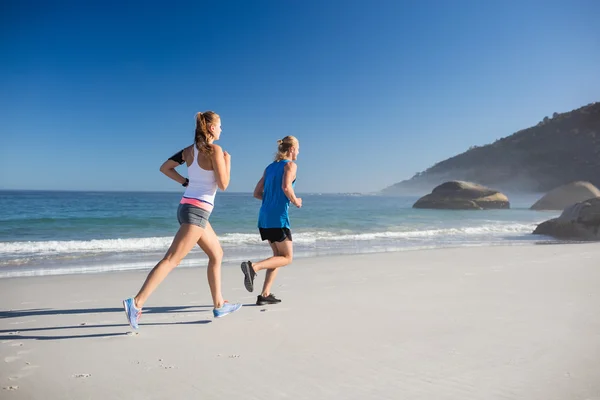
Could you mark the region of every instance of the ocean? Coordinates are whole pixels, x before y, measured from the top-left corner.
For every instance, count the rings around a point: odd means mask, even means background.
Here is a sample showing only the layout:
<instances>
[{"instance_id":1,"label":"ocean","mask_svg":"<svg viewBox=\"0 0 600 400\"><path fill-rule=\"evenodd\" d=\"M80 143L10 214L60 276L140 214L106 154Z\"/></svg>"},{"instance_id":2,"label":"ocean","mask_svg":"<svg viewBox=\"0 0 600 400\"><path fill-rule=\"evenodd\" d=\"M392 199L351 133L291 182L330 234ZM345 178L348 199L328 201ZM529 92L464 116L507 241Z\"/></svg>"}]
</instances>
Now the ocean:
<instances>
[{"instance_id":1,"label":"ocean","mask_svg":"<svg viewBox=\"0 0 600 400\"><path fill-rule=\"evenodd\" d=\"M142 269L150 269L163 256L178 228L175 213L182 193L27 191L0 191L0 278ZM303 199L303 208L290 207L295 257L399 251L435 248L492 245L515 245L553 240L531 234L537 223L556 216L560 212L541 212L527 209L539 196L509 196L512 209L506 210L467 211L411 209L417 197L400 197L352 194L299 194ZM224 248L224 264L266 257L271 254L269 246L261 241L256 226L260 202L247 193L218 192L215 209L210 220ZM206 257L198 247L182 262L181 267L206 265Z\"/></svg>"}]
</instances>

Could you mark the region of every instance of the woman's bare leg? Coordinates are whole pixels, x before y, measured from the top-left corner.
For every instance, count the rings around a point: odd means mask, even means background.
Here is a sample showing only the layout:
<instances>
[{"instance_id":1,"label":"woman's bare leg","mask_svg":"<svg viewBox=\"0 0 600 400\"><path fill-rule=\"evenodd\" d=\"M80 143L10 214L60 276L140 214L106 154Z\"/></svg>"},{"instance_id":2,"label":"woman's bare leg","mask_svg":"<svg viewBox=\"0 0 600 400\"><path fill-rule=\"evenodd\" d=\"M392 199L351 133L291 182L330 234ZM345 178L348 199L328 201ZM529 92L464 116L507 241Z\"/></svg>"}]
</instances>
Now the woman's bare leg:
<instances>
[{"instance_id":1,"label":"woman's bare leg","mask_svg":"<svg viewBox=\"0 0 600 400\"><path fill-rule=\"evenodd\" d=\"M173 268L174 269L191 250L203 235L204 229L198 226L190 224L182 224L179 229L170 247L163 258L152 270L147 277L141 289L134 299L136 308L142 308L147 299L170 272Z\"/></svg>"},{"instance_id":2,"label":"woman's bare leg","mask_svg":"<svg viewBox=\"0 0 600 400\"><path fill-rule=\"evenodd\" d=\"M265 297L269 295L271 287L280 268L275 269L269 269L267 270L261 296ZM273 256L276 257L280 256L279 252L277 248L276 243L270 243L273 252Z\"/></svg>"},{"instance_id":3,"label":"woman's bare leg","mask_svg":"<svg viewBox=\"0 0 600 400\"><path fill-rule=\"evenodd\" d=\"M252 264L252 267L256 273L257 272L264 269L273 270L287 265L291 263L293 259L293 242L287 239L282 242L275 242L271 244L276 246L277 251L277 255L271 257L261 261Z\"/></svg>"},{"instance_id":4,"label":"woman's bare leg","mask_svg":"<svg viewBox=\"0 0 600 400\"><path fill-rule=\"evenodd\" d=\"M221 265L223 257L223 251L217 236L209 222L207 224L204 233L197 243L207 255L209 259L207 271L207 276L213 302L215 308L221 308L224 302L221 290Z\"/></svg>"}]
</instances>

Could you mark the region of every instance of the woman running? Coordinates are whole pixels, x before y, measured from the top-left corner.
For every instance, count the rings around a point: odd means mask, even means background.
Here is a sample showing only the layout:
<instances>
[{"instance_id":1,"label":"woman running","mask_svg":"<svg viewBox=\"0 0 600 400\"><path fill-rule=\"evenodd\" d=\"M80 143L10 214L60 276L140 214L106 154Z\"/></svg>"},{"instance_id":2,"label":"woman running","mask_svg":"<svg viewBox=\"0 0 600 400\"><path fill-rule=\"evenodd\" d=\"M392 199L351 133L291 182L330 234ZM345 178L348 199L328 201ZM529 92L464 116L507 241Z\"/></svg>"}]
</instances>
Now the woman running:
<instances>
[{"instance_id":1,"label":"woman running","mask_svg":"<svg viewBox=\"0 0 600 400\"><path fill-rule=\"evenodd\" d=\"M217 187L224 191L228 186L230 179L231 156L213 142L219 139L221 134L221 121L219 115L211 111L196 114L196 127L194 144L175 154L161 166L160 171L186 188L185 192L177 210L177 216L180 227L163 259L153 268L137 295L123 301L126 314L132 328L138 329L138 323L145 301L165 278L197 244L208 256L207 275L214 306L213 315L218 318L238 310L242 304L231 304L224 301L221 291L221 265L223 251L216 235L209 221L209 217L213 209ZM188 179L182 176L174 169L185 162L188 169Z\"/></svg>"},{"instance_id":2,"label":"woman running","mask_svg":"<svg viewBox=\"0 0 600 400\"><path fill-rule=\"evenodd\" d=\"M244 274L244 284L249 293L254 291L254 280L258 271L267 270L261 294L257 296L257 305L276 304L281 302L270 290L280 267L290 264L293 259L293 252L292 235L288 211L290 202L298 208L302 207L302 199L296 196L294 190L297 171L296 162L299 152L299 141L293 136L287 136L283 139L278 141L278 151L274 160L265 170L263 176L256 185L254 192L254 197L262 201L258 221L259 232L263 241L267 240L273 252L273 257L254 263L250 261L242 262L241 267Z\"/></svg>"}]
</instances>

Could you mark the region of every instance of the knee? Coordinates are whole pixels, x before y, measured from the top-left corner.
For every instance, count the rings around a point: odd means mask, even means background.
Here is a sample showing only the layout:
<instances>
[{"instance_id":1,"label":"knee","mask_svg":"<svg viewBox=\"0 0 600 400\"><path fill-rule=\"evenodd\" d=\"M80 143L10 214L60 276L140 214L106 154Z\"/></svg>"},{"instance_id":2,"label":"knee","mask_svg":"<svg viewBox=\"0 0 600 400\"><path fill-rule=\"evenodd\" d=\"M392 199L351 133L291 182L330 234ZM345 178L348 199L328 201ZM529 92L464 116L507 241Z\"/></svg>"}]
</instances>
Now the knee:
<instances>
[{"instance_id":1,"label":"knee","mask_svg":"<svg viewBox=\"0 0 600 400\"><path fill-rule=\"evenodd\" d=\"M293 260L293 255L289 254L291 255L287 255L283 257L286 259L286 264L285 262L284 266L291 264Z\"/></svg>"},{"instance_id":2,"label":"knee","mask_svg":"<svg viewBox=\"0 0 600 400\"><path fill-rule=\"evenodd\" d=\"M215 251L208 255L209 259L210 262L217 263L221 263L224 253L221 247L220 249L216 249Z\"/></svg>"}]
</instances>

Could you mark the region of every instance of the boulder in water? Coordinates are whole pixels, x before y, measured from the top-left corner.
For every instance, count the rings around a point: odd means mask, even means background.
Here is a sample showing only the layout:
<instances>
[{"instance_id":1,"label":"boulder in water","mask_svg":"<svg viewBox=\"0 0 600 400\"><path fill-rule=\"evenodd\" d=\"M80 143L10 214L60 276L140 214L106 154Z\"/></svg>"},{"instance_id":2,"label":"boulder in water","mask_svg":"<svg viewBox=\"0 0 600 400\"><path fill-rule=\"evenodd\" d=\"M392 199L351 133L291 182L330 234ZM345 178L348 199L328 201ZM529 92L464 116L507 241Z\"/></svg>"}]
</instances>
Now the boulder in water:
<instances>
[{"instance_id":1,"label":"boulder in water","mask_svg":"<svg viewBox=\"0 0 600 400\"><path fill-rule=\"evenodd\" d=\"M531 206L531 210L563 210L567 207L576 203L581 202L596 197L600 197L600 190L589 182L577 181L556 188L550 191Z\"/></svg>"},{"instance_id":2,"label":"boulder in water","mask_svg":"<svg viewBox=\"0 0 600 400\"><path fill-rule=\"evenodd\" d=\"M582 202L577 203L567 207L558 218L551 219L542 223L536 227L533 234L538 234L551 236L560 239L572 240L595 241L600 240L600 197L596 197Z\"/></svg>"},{"instance_id":3,"label":"boulder in water","mask_svg":"<svg viewBox=\"0 0 600 400\"><path fill-rule=\"evenodd\" d=\"M412 208L446 209L477 210L484 209L507 209L511 207L507 196L500 192L474 183L459 181L450 181L442 184L433 189L431 193L419 199Z\"/></svg>"}]
</instances>

